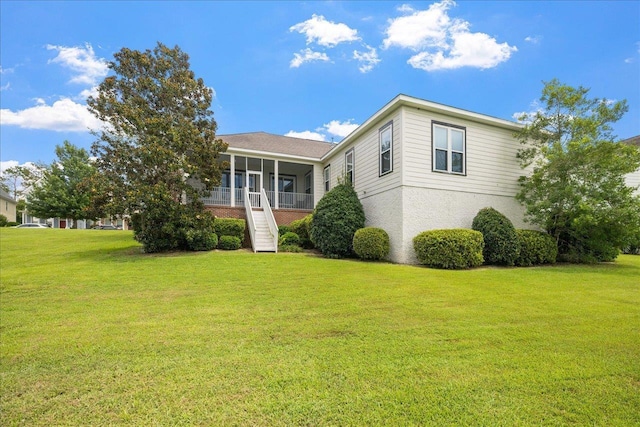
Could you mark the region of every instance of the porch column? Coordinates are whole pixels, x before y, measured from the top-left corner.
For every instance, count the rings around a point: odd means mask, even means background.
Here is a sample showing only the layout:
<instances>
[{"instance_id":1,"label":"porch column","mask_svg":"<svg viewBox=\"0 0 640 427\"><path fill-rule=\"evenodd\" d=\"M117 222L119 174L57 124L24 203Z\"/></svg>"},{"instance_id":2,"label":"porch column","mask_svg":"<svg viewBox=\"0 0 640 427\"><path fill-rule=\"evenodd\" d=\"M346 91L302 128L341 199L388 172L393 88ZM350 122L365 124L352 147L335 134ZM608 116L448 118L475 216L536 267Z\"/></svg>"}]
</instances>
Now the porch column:
<instances>
[{"instance_id":1,"label":"porch column","mask_svg":"<svg viewBox=\"0 0 640 427\"><path fill-rule=\"evenodd\" d=\"M278 178L279 172L279 162L276 158L276 160L274 160L274 188L272 189L274 192L274 201L275 209L279 209L279 182Z\"/></svg>"},{"instance_id":2,"label":"porch column","mask_svg":"<svg viewBox=\"0 0 640 427\"><path fill-rule=\"evenodd\" d=\"M234 154L230 154L230 192L231 190L230 199L230 205L231 207L235 207L235 156Z\"/></svg>"}]
</instances>

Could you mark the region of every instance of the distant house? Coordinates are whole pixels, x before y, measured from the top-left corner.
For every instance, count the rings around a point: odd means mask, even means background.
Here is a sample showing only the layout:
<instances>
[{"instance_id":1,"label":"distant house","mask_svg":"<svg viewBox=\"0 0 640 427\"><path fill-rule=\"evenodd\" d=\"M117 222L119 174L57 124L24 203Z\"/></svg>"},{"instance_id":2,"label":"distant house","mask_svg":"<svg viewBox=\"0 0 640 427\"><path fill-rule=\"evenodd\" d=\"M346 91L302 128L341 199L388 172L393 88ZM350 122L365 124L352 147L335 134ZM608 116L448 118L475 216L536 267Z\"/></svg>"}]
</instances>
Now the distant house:
<instances>
[{"instance_id":1,"label":"distant house","mask_svg":"<svg viewBox=\"0 0 640 427\"><path fill-rule=\"evenodd\" d=\"M0 214L6 217L9 222L15 222L17 219L17 204L16 200L11 197L6 191L0 189Z\"/></svg>"},{"instance_id":2,"label":"distant house","mask_svg":"<svg viewBox=\"0 0 640 427\"><path fill-rule=\"evenodd\" d=\"M630 174L626 176L626 181L627 185L631 186L636 188L638 193L640 193L640 171L636 171L635 173ZM624 143L631 145L634 145L640 147L640 135L623 140L619 142Z\"/></svg>"},{"instance_id":3,"label":"distant house","mask_svg":"<svg viewBox=\"0 0 640 427\"><path fill-rule=\"evenodd\" d=\"M523 126L517 123L404 95L398 95L374 114L338 144L274 135L261 132L219 136L230 146L222 158L230 162L230 168L223 174L221 186L213 190L204 202L217 217L246 217L254 251L277 251L277 226L309 214L323 195L343 179L351 181L363 205L368 225L383 228L389 234L391 246L390 260L401 263L416 263L412 240L421 231L440 228L470 228L474 217L480 209L491 206L504 214L518 227L525 227L523 207L513 198L519 189L518 179L523 173L516 156L520 145L513 135Z\"/></svg>"}]
</instances>

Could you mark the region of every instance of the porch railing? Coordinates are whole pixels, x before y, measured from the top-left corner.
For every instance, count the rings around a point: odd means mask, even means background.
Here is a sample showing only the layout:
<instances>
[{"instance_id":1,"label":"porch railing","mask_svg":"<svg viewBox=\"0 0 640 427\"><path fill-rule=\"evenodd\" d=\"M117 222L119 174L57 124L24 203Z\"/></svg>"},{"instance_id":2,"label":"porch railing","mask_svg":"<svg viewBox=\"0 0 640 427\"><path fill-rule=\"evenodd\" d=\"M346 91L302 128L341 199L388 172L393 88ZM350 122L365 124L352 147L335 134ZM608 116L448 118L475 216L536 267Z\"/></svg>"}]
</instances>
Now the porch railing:
<instances>
[{"instance_id":1,"label":"porch railing","mask_svg":"<svg viewBox=\"0 0 640 427\"><path fill-rule=\"evenodd\" d=\"M313 195L304 193L278 192L278 209L290 209L309 210L313 210ZM275 191L266 191L267 197L272 207L275 207Z\"/></svg>"},{"instance_id":2,"label":"porch railing","mask_svg":"<svg viewBox=\"0 0 640 427\"><path fill-rule=\"evenodd\" d=\"M278 209L313 210L313 194L282 192L278 192ZM208 197L203 197L202 200L205 205L214 206L231 206L231 189L224 187L215 187ZM242 189L235 189L235 206L240 207L244 205L245 193ZM251 205L255 207L259 207L259 197L260 193L249 193ZM275 199L275 191L265 191L268 200L272 208L276 208Z\"/></svg>"}]
</instances>

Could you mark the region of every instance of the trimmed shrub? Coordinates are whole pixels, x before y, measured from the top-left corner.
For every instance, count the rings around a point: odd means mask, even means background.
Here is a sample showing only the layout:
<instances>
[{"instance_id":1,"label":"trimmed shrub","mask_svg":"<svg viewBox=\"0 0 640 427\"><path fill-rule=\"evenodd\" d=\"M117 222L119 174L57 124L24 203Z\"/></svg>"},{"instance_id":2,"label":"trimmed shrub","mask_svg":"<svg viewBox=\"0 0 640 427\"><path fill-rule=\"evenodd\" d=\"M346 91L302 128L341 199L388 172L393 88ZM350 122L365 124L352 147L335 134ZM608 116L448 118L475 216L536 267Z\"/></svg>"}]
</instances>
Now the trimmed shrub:
<instances>
[{"instance_id":1,"label":"trimmed shrub","mask_svg":"<svg viewBox=\"0 0 640 427\"><path fill-rule=\"evenodd\" d=\"M6 227L8 225L8 221L7 217L1 214L0 215L0 227Z\"/></svg>"},{"instance_id":2,"label":"trimmed shrub","mask_svg":"<svg viewBox=\"0 0 640 427\"><path fill-rule=\"evenodd\" d=\"M307 249L313 249L314 245L310 238L310 229L313 216L311 213L303 218L298 220L293 221L289 226L289 231L296 233L300 238L300 246Z\"/></svg>"},{"instance_id":3,"label":"trimmed shrub","mask_svg":"<svg viewBox=\"0 0 640 427\"><path fill-rule=\"evenodd\" d=\"M279 236L281 236L291 231L290 227L287 225L280 225L278 228L278 232Z\"/></svg>"},{"instance_id":4,"label":"trimmed shrub","mask_svg":"<svg viewBox=\"0 0 640 427\"><path fill-rule=\"evenodd\" d=\"M555 263L558 253L557 245L553 237L546 233L534 230L527 230L517 229L516 233L519 245L519 255L515 262L516 266L529 266L552 263Z\"/></svg>"},{"instance_id":5,"label":"trimmed shrub","mask_svg":"<svg viewBox=\"0 0 640 427\"><path fill-rule=\"evenodd\" d=\"M21 224L15 221L9 221L8 223L7 221L6 227L13 227L18 225Z\"/></svg>"},{"instance_id":6,"label":"trimmed shrub","mask_svg":"<svg viewBox=\"0 0 640 427\"><path fill-rule=\"evenodd\" d=\"M219 239L218 245L219 249L226 250L236 250L241 248L242 242L238 237L226 235L222 235Z\"/></svg>"},{"instance_id":7,"label":"trimmed shrub","mask_svg":"<svg viewBox=\"0 0 640 427\"><path fill-rule=\"evenodd\" d=\"M442 229L440 230L431 230L420 233L413 239L414 249L420 263L429 267L449 269L461 269L475 267L482 265L483 261L483 252L484 242L482 233L473 230L465 229Z\"/></svg>"},{"instance_id":8,"label":"trimmed shrub","mask_svg":"<svg viewBox=\"0 0 640 427\"><path fill-rule=\"evenodd\" d=\"M244 219L230 218L216 218L214 223L215 231L219 238L223 236L233 236L237 238L242 242L244 239L245 234L246 222Z\"/></svg>"},{"instance_id":9,"label":"trimmed shrub","mask_svg":"<svg viewBox=\"0 0 640 427\"><path fill-rule=\"evenodd\" d=\"M355 232L359 229L364 227L365 219L364 211L355 191L350 184L339 184L327 193L318 203L312 217L310 231L310 237L316 248L320 250L324 256L332 258L340 258L352 255L352 243Z\"/></svg>"},{"instance_id":10,"label":"trimmed shrub","mask_svg":"<svg viewBox=\"0 0 640 427\"><path fill-rule=\"evenodd\" d=\"M189 204L185 205L178 203L171 199L157 199L156 203L148 205L144 211L133 216L132 223L134 230L134 238L143 245L144 251L148 253L161 252L177 250L192 250L186 237L192 229L207 234L214 233L214 217L208 212L202 210L199 204Z\"/></svg>"},{"instance_id":11,"label":"trimmed shrub","mask_svg":"<svg viewBox=\"0 0 640 427\"><path fill-rule=\"evenodd\" d=\"M388 254L390 249L389 236L384 229L373 227L365 227L356 231L353 238L353 249L357 256L364 260L383 260Z\"/></svg>"},{"instance_id":12,"label":"trimmed shrub","mask_svg":"<svg viewBox=\"0 0 640 427\"><path fill-rule=\"evenodd\" d=\"M299 253L303 251L303 250L300 246L296 245L281 245L283 246L279 246L278 251L281 252Z\"/></svg>"},{"instance_id":13,"label":"trimmed shrub","mask_svg":"<svg viewBox=\"0 0 640 427\"><path fill-rule=\"evenodd\" d=\"M286 233L280 237L279 242L279 246L283 246L292 245L299 246L300 240L299 236L295 233L291 232Z\"/></svg>"},{"instance_id":14,"label":"trimmed shrub","mask_svg":"<svg viewBox=\"0 0 640 427\"><path fill-rule=\"evenodd\" d=\"M482 233L484 240L483 256L486 264L513 266L518 256L519 246L514 226L508 218L493 208L485 208L480 210L474 219L472 225L472 229Z\"/></svg>"},{"instance_id":15,"label":"trimmed shrub","mask_svg":"<svg viewBox=\"0 0 640 427\"><path fill-rule=\"evenodd\" d=\"M186 231L185 235L187 243L188 248L193 251L207 251L212 250L216 248L218 244L218 238L216 234L211 230L203 230L191 229Z\"/></svg>"}]
</instances>

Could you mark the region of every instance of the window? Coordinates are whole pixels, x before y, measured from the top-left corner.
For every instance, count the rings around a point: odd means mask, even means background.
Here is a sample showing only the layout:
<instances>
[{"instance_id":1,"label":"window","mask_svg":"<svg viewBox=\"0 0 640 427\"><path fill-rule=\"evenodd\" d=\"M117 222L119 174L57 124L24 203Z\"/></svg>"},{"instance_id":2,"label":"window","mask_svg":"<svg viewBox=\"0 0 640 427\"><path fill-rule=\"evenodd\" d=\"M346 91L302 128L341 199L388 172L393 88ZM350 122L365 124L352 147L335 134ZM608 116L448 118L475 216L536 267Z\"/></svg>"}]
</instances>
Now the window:
<instances>
[{"instance_id":1,"label":"window","mask_svg":"<svg viewBox=\"0 0 640 427\"><path fill-rule=\"evenodd\" d=\"M352 149L345 153L345 174L346 182L353 184L354 184L354 153L353 149Z\"/></svg>"},{"instance_id":2,"label":"window","mask_svg":"<svg viewBox=\"0 0 640 427\"><path fill-rule=\"evenodd\" d=\"M221 180L221 187L227 188L231 188L230 171L227 170L222 173ZM235 174L235 188L240 189L244 187L244 172L240 172L236 171Z\"/></svg>"},{"instance_id":3,"label":"window","mask_svg":"<svg viewBox=\"0 0 640 427\"><path fill-rule=\"evenodd\" d=\"M392 163L392 144L393 146L392 137L392 128L393 126L391 121L384 127L379 131L380 152L379 165L379 175L381 176L391 172L393 168Z\"/></svg>"},{"instance_id":4,"label":"window","mask_svg":"<svg viewBox=\"0 0 640 427\"><path fill-rule=\"evenodd\" d=\"M465 139L466 129L461 127L456 127L449 125L433 122L432 125L433 166L433 170L443 172L458 174L465 174Z\"/></svg>"},{"instance_id":5,"label":"window","mask_svg":"<svg viewBox=\"0 0 640 427\"><path fill-rule=\"evenodd\" d=\"M305 176L305 193L307 194L311 194L312 188L312 177L311 172L308 172Z\"/></svg>"},{"instance_id":6,"label":"window","mask_svg":"<svg viewBox=\"0 0 640 427\"><path fill-rule=\"evenodd\" d=\"M294 193L296 184L296 177L291 175L282 175L278 174L278 191L288 193ZM274 182L274 175L270 174L271 189L275 189Z\"/></svg>"},{"instance_id":7,"label":"window","mask_svg":"<svg viewBox=\"0 0 640 427\"><path fill-rule=\"evenodd\" d=\"M330 189L330 178L331 176L330 165L325 167L323 172L324 180L324 186L325 192L328 192Z\"/></svg>"}]
</instances>

